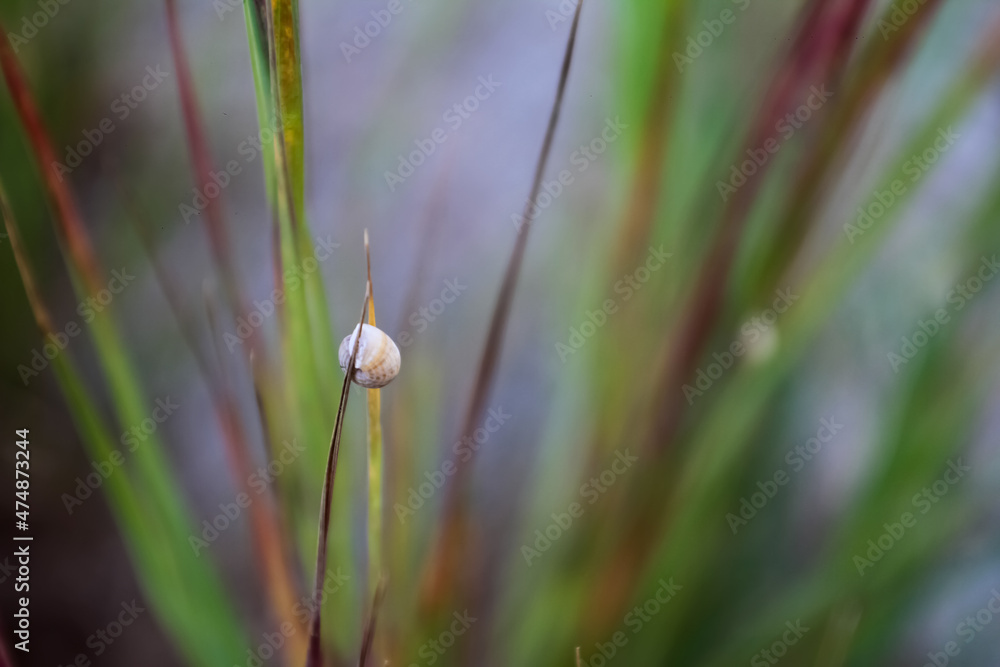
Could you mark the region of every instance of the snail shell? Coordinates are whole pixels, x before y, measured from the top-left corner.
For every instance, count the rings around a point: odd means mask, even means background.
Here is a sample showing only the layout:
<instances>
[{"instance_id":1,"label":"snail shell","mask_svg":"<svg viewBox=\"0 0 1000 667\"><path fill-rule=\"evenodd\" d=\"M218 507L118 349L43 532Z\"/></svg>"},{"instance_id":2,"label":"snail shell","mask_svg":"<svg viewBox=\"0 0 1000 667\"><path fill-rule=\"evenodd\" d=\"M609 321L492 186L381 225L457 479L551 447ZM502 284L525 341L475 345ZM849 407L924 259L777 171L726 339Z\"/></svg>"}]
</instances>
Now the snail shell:
<instances>
[{"instance_id":1,"label":"snail shell","mask_svg":"<svg viewBox=\"0 0 1000 667\"><path fill-rule=\"evenodd\" d=\"M400 370L400 353L398 348L389 336L378 328L367 324L363 326L355 366L354 382L359 385L371 389L384 387L394 379ZM357 325L351 335L343 340L339 348L339 361L341 367L346 373L360 325Z\"/></svg>"}]
</instances>

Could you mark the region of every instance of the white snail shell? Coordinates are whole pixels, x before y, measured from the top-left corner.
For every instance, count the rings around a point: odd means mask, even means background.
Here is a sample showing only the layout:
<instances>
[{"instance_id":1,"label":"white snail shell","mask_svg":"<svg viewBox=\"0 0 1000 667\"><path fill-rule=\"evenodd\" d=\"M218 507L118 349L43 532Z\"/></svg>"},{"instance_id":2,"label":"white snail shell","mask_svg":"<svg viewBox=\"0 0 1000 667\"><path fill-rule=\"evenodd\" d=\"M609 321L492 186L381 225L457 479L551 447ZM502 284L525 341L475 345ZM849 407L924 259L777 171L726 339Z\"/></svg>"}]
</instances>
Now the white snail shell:
<instances>
[{"instance_id":1,"label":"white snail shell","mask_svg":"<svg viewBox=\"0 0 1000 667\"><path fill-rule=\"evenodd\" d=\"M394 379L399 371L401 362L399 349L388 335L376 327L365 324L362 330L355 366L354 382L359 385L371 389L384 387ZM351 335L344 339L339 348L339 361L341 367L346 373L360 325L357 325Z\"/></svg>"}]
</instances>

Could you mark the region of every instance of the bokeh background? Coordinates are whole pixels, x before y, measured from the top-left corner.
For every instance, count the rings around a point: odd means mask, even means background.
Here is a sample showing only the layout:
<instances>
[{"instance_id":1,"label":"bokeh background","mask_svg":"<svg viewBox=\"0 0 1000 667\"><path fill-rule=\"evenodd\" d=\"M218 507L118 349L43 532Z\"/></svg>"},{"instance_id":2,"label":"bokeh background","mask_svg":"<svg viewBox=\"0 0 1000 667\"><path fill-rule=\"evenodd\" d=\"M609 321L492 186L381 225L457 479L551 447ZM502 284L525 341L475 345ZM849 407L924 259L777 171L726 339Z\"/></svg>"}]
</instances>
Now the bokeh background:
<instances>
[{"instance_id":1,"label":"bokeh background","mask_svg":"<svg viewBox=\"0 0 1000 667\"><path fill-rule=\"evenodd\" d=\"M588 1L583 10L569 82L545 180L569 169L574 177L535 219L488 407L511 415L477 452L464 505L472 536L454 567L455 595L479 620L437 664L571 664L578 645L584 662L663 665L753 664L799 618L811 629L782 659L796 665L922 665L956 641L947 665L992 665L1000 651L1000 620L981 616L969 642L958 625L987 606L1000 580L997 543L997 292L990 281L958 310L949 296L997 252L1000 12L990 1L897 2L907 18L893 31L881 24L896 6L888 2ZM436 492L404 522L395 509L446 460L460 434L498 289L515 240L554 96L575 4L536 0L443 2L400 0L394 15L385 1L298 2L305 139L305 211L312 239L334 249L318 266L336 342L354 328L365 287L364 229L369 229L377 321L402 347L403 373L381 394L386 457L385 548L392 566L376 644L391 665L432 664L424 642L448 626L422 587L443 524L445 492ZM164 4L68 0L15 52L59 158L109 118L114 127L66 178L104 268L134 277L108 306L151 413L160 398L180 406L156 429L195 531L239 493L208 390L152 266L159 262L235 398L255 468L273 459L254 391L250 350L280 349L283 330L269 319L251 339L226 345L243 312L226 306L201 214L184 217L196 189ZM13 496L13 429L31 429L32 635L31 655L12 652L15 665L70 665L81 655L98 665L218 664L186 648L135 571L115 513L101 490L71 509L65 498L94 468L51 367L24 382L19 370L42 344L7 237L0 244L4 322L0 351L4 484ZM265 185L258 110L242 3L181 0L176 8L214 170L242 163L220 195L238 281L250 299L266 299L275 287L273 210ZM83 318L35 155L7 88L0 91L0 177L57 330ZM327 607L328 641L345 665L355 660L366 610L365 403L359 390L348 410L335 506L333 556L352 580ZM205 549L252 654L278 622L251 552L258 549L244 515ZM295 484L277 476L296 600L312 587L319 472L329 440L311 441L289 416L280 437L313 453L294 460ZM811 85L833 92L730 203L721 199L718 186L790 109L802 104ZM959 459L971 469L865 574L854 560ZM87 327L68 347L102 416L125 434ZM850 224L898 177L907 183L853 252ZM584 499L584 515L533 562L524 552L570 503ZM627 449L640 459L590 505L579 488ZM731 515L781 469L791 480L735 532ZM637 631L624 619L673 576L681 591ZM901 165L949 126L958 136L914 181ZM911 360L895 369L890 357L943 307L950 316ZM825 418L843 426L800 470L784 457L816 436ZM447 138L399 184L386 178L439 127ZM41 3L5 0L0 15L7 33L22 34ZM745 324L762 315L782 288L800 299L750 341ZM738 340L749 350L705 389L696 375ZM133 599L146 610L109 646L93 640ZM710 327L692 330L702 284L721 280ZM671 256L625 297L620 283L646 262L649 247ZM0 570L1 624L10 647L13 576ZM117 99L152 79L147 68L167 73L125 115ZM339 374L322 397L328 434L337 410ZM391 18L365 40L357 37L378 16ZM620 308L588 328L608 298ZM475 111L448 115L480 90ZM786 83L793 90L774 110L767 105ZM280 650L263 664L294 664ZM731 253L714 250L717 238L732 239ZM4 536L15 520L4 505ZM858 24L836 31L853 11ZM691 401L682 384L705 392Z\"/></svg>"}]
</instances>

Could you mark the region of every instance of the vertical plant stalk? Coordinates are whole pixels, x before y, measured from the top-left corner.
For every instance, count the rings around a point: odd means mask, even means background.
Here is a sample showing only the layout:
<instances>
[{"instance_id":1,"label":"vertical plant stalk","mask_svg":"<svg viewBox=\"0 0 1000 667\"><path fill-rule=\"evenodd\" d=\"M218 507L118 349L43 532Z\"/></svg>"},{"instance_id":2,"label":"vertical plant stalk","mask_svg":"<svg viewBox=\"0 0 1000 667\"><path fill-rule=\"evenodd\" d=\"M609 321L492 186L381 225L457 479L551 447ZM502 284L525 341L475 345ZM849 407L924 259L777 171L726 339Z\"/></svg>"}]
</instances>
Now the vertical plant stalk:
<instances>
[{"instance_id":1,"label":"vertical plant stalk","mask_svg":"<svg viewBox=\"0 0 1000 667\"><path fill-rule=\"evenodd\" d=\"M368 579L369 590L372 595L376 593L382 579L384 568L382 553L384 473L383 452L383 436L380 415L381 410L380 389L367 389L368 443L368 560L369 564ZM369 296L368 324L374 327L376 323L368 232L366 228L364 235Z\"/></svg>"},{"instance_id":2,"label":"vertical plant stalk","mask_svg":"<svg viewBox=\"0 0 1000 667\"><path fill-rule=\"evenodd\" d=\"M508 263L492 315L469 406L460 433L464 436L472 433L485 408L485 404L494 383L504 337L519 274L526 250L529 233L534 221L535 200L538 196L550 155L570 72L583 4L582 0L577 5L560 73L556 94L523 216L524 222L516 237L515 245ZM444 601L448 582L452 580L468 528L464 510L465 488L469 473L469 466L460 466L446 491L443 524L425 572L424 587L425 603L435 608Z\"/></svg>"},{"instance_id":3,"label":"vertical plant stalk","mask_svg":"<svg viewBox=\"0 0 1000 667\"><path fill-rule=\"evenodd\" d=\"M368 316L371 288L371 284L367 282L363 308L359 323L359 334L354 343L345 376L326 466L321 503L321 513L318 531L318 541L313 602L314 611L310 631L308 653L306 667L320 667L324 666L321 633L321 598L327 560L327 546L331 509L331 505L342 433L348 398L364 324Z\"/></svg>"},{"instance_id":4,"label":"vertical plant stalk","mask_svg":"<svg viewBox=\"0 0 1000 667\"><path fill-rule=\"evenodd\" d=\"M275 58L277 66L275 81L282 123L280 129L282 135L286 170L291 190L291 206L301 215L304 210L304 136L300 54L298 34L298 0L273 0L272 6Z\"/></svg>"}]
</instances>

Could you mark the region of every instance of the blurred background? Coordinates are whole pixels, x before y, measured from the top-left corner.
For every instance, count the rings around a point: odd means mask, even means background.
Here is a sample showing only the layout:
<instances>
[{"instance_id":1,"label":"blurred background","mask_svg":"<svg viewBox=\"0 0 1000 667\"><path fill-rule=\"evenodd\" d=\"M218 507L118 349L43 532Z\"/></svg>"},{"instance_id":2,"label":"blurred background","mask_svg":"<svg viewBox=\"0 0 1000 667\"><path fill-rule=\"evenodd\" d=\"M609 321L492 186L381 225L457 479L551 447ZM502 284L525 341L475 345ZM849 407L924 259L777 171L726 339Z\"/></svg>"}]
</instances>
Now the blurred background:
<instances>
[{"instance_id":1,"label":"blurred background","mask_svg":"<svg viewBox=\"0 0 1000 667\"><path fill-rule=\"evenodd\" d=\"M14 548L0 550L0 622L13 665L248 665L301 663L313 583L322 476L342 380L333 349L355 327L365 291L364 229L369 230L375 315L402 351L401 375L380 393L385 459L381 563L387 579L370 665L587 665L992 665L1000 652L998 519L997 262L1000 10L990 1L585 1L560 119L554 135L495 375L466 433L497 296L519 234L577 6L569 0L443 3L415 0L273 3L278 27L296 26L303 132L285 128L285 151L302 150L302 178L290 158L296 212L281 207L279 153L254 59L253 12L272 3L177 0L174 49L165 3L6 0L0 13L9 48L0 100L0 181L54 333L65 332L74 375L52 364L8 234L0 242L3 480L14 495L15 429L31 429L31 653L13 650ZM333 505L324 637L327 664L357 664L372 597L365 396L357 387L348 406ZM61 224L60 187L72 197L99 266L95 285ZM11 81L21 76L59 164L41 158ZM275 534L236 501L243 492L274 515ZM293 293L307 293L305 339L294 338ZM87 416L101 423L120 459L101 449ZM199 173L196 125L202 127L210 178ZM214 245L212 215L224 221L224 263ZM13 500L3 510L4 535L14 532ZM293 244L285 237L287 220L305 226ZM190 64L191 86L186 92L177 57Z\"/></svg>"}]
</instances>

